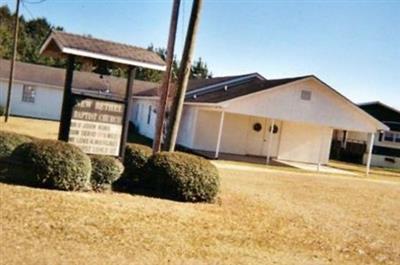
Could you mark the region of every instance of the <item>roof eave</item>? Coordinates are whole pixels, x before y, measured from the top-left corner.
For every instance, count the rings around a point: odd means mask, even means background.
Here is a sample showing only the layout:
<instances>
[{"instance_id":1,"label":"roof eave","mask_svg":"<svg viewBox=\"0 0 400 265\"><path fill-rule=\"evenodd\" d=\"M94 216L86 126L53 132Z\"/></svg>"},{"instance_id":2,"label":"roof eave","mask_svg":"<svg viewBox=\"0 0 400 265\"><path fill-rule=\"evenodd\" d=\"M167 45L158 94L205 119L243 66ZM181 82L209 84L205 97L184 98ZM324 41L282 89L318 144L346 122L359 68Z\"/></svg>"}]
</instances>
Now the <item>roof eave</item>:
<instances>
[{"instance_id":1,"label":"roof eave","mask_svg":"<svg viewBox=\"0 0 400 265\"><path fill-rule=\"evenodd\" d=\"M161 65L144 62L137 61L124 58L117 57L103 54L95 53L72 48L65 47L60 51L63 53L68 54L85 57L102 60L109 61L121 64L135 66L151 69L161 71L165 71L166 67L165 65Z\"/></svg>"},{"instance_id":2,"label":"roof eave","mask_svg":"<svg viewBox=\"0 0 400 265\"><path fill-rule=\"evenodd\" d=\"M305 79L312 79L323 84L324 85L328 87L334 92L341 97L355 108L355 109L368 118L375 124L377 132L378 131L382 130L386 131L391 129L390 128L365 111L356 104L342 94L332 87L325 82L320 79L314 75L312 75L309 77Z\"/></svg>"},{"instance_id":3,"label":"roof eave","mask_svg":"<svg viewBox=\"0 0 400 265\"><path fill-rule=\"evenodd\" d=\"M41 46L41 47L39 51L39 55L43 55L45 53L48 46L53 40L59 50L59 52L62 52L63 46L62 44L58 42L56 38L54 36L55 34L53 30L50 32Z\"/></svg>"},{"instance_id":4,"label":"roof eave","mask_svg":"<svg viewBox=\"0 0 400 265\"><path fill-rule=\"evenodd\" d=\"M397 109L381 102L379 101L373 101L371 102L367 102L356 104L359 106L366 106L376 104L380 105L397 113L400 114L400 110Z\"/></svg>"},{"instance_id":5,"label":"roof eave","mask_svg":"<svg viewBox=\"0 0 400 265\"><path fill-rule=\"evenodd\" d=\"M139 61L118 57L109 55L82 50L74 48L66 47L59 42L56 37L56 33L52 30L38 52L41 55L47 52L45 51L53 40L61 54L67 54L84 57L88 58L95 59L103 60L113 62L118 64L134 66L160 71L166 71L166 65L157 64L146 62Z\"/></svg>"}]
</instances>

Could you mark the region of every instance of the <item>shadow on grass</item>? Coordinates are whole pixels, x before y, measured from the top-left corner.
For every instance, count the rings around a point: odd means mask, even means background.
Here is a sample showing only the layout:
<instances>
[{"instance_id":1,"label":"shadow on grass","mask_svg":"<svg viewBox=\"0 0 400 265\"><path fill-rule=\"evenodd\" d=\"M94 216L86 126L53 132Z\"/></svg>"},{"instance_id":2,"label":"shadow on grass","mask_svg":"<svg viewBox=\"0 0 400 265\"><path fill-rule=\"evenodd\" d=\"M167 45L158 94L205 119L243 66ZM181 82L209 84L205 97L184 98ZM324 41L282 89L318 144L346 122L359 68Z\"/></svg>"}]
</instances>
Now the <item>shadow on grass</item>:
<instances>
[{"instance_id":1,"label":"shadow on grass","mask_svg":"<svg viewBox=\"0 0 400 265\"><path fill-rule=\"evenodd\" d=\"M17 163L9 161L2 159L4 160L0 160L0 182L10 184L16 185L20 185L32 187L39 187L39 186L33 173L31 169L19 163Z\"/></svg>"},{"instance_id":2,"label":"shadow on grass","mask_svg":"<svg viewBox=\"0 0 400 265\"><path fill-rule=\"evenodd\" d=\"M132 123L129 123L127 141L129 143L134 143L143 145L147 146L152 147L152 144L153 140L149 138L138 133L137 129L135 127Z\"/></svg>"},{"instance_id":3,"label":"shadow on grass","mask_svg":"<svg viewBox=\"0 0 400 265\"><path fill-rule=\"evenodd\" d=\"M0 160L0 183L3 183L12 185L25 186L33 188L43 188L51 190L54 190L54 188L44 185L39 185L31 169L26 166L22 164L7 160L3 159L4 160ZM162 198L153 191L149 189L143 188L136 182L128 179L127 177L122 177L111 185L111 191L118 193L126 193L134 196L135 195L145 196L155 198Z\"/></svg>"},{"instance_id":4,"label":"shadow on grass","mask_svg":"<svg viewBox=\"0 0 400 265\"><path fill-rule=\"evenodd\" d=\"M170 199L160 195L160 192L153 189L147 188L137 180L133 180L130 178L126 176L122 176L122 177L113 183L111 188L113 192L124 193L126 193L134 196L136 195L154 198L163 199Z\"/></svg>"}]
</instances>

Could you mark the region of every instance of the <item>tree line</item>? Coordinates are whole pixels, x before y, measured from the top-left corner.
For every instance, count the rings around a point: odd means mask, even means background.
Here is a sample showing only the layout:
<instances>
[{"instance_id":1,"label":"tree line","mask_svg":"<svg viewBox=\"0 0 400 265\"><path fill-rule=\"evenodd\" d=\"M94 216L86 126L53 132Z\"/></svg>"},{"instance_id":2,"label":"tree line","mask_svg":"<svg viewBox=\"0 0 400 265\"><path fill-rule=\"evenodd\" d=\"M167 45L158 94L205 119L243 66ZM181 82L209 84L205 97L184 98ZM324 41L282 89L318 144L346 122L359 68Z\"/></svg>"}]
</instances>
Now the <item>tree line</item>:
<instances>
[{"instance_id":1,"label":"tree line","mask_svg":"<svg viewBox=\"0 0 400 265\"><path fill-rule=\"evenodd\" d=\"M56 67L65 68L65 59L53 58L43 56L39 56L39 49L51 30L54 29L64 31L63 27L50 24L44 17L27 20L22 15L20 16L18 45L17 50L17 60L19 61ZM14 22L14 15L10 10L7 5L2 5L0 9L0 58L7 59L11 59L12 55L13 34ZM208 67L207 63L200 57L192 64L191 74L190 79L205 78L211 78L212 74ZM147 69L139 69L135 77L140 80L155 82L161 81L163 73L159 71ZM157 48L150 44L146 49L158 53L164 61L166 57L166 49L162 48ZM179 61L174 57L173 66L173 79L176 80L177 75L179 68ZM117 76L125 76L124 70L115 68L111 70L111 74Z\"/></svg>"}]
</instances>

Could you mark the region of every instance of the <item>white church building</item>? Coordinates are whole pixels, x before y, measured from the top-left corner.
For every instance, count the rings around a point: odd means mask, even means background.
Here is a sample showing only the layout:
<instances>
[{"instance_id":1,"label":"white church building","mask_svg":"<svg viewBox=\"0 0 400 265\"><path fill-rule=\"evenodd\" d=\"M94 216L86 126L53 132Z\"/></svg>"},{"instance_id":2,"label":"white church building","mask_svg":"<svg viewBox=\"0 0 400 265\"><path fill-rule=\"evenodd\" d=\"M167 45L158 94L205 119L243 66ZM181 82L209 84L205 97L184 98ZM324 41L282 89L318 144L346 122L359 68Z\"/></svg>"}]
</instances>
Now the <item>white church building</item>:
<instances>
[{"instance_id":1,"label":"white church building","mask_svg":"<svg viewBox=\"0 0 400 265\"><path fill-rule=\"evenodd\" d=\"M373 141L373 135L378 131L388 130L387 126L370 115L325 83L313 75L281 79L267 79L256 73L246 75L222 77L191 81L186 95L183 115L178 136L178 144L194 151L212 153L213 157L218 158L220 153L257 156L283 161L293 161L317 164L327 164L329 157L333 130L338 129L349 131L365 133L369 134L369 141ZM152 139L154 133L158 100L157 89L143 91L135 95L131 118L140 133ZM369 158L372 150L368 150Z\"/></svg>"},{"instance_id":2,"label":"white church building","mask_svg":"<svg viewBox=\"0 0 400 265\"><path fill-rule=\"evenodd\" d=\"M267 79L256 73L251 74L191 80L186 95L183 115L178 138L178 144L188 149L206 154L210 157L218 158L220 154L263 157L268 160L304 162L320 165L328 163L333 131L338 130L368 134L368 141L373 142L375 133L389 129L389 127L366 112L328 85L313 75L280 79ZM65 75L65 69L17 62L11 104L11 115L59 120ZM135 80L133 102L131 112L131 122L135 124L140 134L152 138L154 134L158 99L158 84ZM107 76L100 78L98 74L74 71L73 93L85 92L123 94L126 86L126 79ZM9 60L0 59L0 105L5 105L8 80ZM372 143L366 152L366 163L368 169L372 151Z\"/></svg>"}]
</instances>

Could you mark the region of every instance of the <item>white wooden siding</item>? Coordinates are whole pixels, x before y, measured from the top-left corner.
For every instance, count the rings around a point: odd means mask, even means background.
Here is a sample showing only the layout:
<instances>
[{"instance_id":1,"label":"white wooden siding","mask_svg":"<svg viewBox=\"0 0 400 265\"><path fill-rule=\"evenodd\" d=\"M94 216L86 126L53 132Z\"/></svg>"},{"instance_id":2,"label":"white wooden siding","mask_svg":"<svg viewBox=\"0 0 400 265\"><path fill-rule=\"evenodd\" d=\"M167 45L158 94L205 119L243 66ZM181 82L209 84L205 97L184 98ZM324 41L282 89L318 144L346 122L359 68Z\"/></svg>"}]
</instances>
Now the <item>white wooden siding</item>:
<instances>
[{"instance_id":1,"label":"white wooden siding","mask_svg":"<svg viewBox=\"0 0 400 265\"><path fill-rule=\"evenodd\" d=\"M365 132L375 132L377 128L377 124L367 115L329 88L314 79L307 79L300 82L295 82L290 84L245 96L224 103L228 112L243 114L254 116L270 117L276 119L310 123L327 126L334 128ZM311 91L311 100L306 100L301 99L301 94L303 90Z\"/></svg>"},{"instance_id":2,"label":"white wooden siding","mask_svg":"<svg viewBox=\"0 0 400 265\"><path fill-rule=\"evenodd\" d=\"M326 164L329 159L330 148L333 130L328 127L317 126L309 124L289 122L285 121L282 126L282 132L278 155L278 159L310 163L319 163L320 148L322 150L321 157L321 163Z\"/></svg>"},{"instance_id":3,"label":"white wooden siding","mask_svg":"<svg viewBox=\"0 0 400 265\"><path fill-rule=\"evenodd\" d=\"M32 117L45 119L60 120L63 91L59 89L52 88L41 86L35 86L35 102L22 102L23 84L19 83L14 83L12 88L11 107L11 114L14 115ZM0 84L0 105L5 106L6 102L8 83L1 81Z\"/></svg>"}]
</instances>

